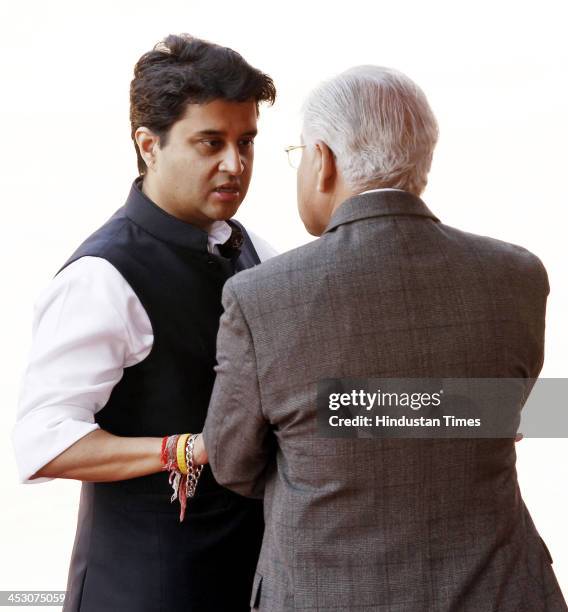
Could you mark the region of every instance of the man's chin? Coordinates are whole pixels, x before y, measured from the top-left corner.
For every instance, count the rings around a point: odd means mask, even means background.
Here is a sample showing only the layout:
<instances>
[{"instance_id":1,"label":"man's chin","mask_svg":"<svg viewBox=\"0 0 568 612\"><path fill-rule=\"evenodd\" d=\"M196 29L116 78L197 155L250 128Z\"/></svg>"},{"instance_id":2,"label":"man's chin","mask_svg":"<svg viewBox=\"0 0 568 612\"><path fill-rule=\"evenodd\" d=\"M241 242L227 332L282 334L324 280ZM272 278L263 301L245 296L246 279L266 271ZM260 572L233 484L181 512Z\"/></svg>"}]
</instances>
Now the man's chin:
<instances>
[{"instance_id":1,"label":"man's chin","mask_svg":"<svg viewBox=\"0 0 568 612\"><path fill-rule=\"evenodd\" d=\"M230 203L220 203L216 202L211 204L208 208L207 214L210 219L215 220L227 220L232 218L237 212L240 206L242 201L240 199L238 202Z\"/></svg>"}]
</instances>

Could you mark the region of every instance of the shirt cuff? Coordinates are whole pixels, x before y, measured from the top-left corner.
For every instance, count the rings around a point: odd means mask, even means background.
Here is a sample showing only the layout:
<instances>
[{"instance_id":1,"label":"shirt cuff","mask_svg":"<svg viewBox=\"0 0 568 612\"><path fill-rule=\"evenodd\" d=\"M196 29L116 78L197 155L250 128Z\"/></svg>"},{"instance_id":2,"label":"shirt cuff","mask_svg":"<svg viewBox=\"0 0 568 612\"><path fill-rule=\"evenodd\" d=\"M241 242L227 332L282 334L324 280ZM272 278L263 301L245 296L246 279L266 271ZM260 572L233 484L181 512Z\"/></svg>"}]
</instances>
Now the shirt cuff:
<instances>
[{"instance_id":1,"label":"shirt cuff","mask_svg":"<svg viewBox=\"0 0 568 612\"><path fill-rule=\"evenodd\" d=\"M87 434L99 429L99 425L93 422L93 416L92 411L74 406L58 406L57 420L47 421L42 411L30 412L20 421L16 423L13 432L13 442L16 458L20 482L26 484L34 484L49 481L53 478L42 477L30 479L35 473Z\"/></svg>"}]
</instances>

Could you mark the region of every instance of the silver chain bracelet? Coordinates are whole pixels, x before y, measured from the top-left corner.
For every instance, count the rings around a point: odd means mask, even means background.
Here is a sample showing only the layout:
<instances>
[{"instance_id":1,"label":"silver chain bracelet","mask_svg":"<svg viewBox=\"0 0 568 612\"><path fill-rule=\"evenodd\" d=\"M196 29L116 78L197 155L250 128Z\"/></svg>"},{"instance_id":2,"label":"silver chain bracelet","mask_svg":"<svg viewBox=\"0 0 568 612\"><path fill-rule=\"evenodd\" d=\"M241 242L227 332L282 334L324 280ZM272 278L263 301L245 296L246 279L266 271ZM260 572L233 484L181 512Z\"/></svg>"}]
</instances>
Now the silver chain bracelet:
<instances>
[{"instance_id":1,"label":"silver chain bracelet","mask_svg":"<svg viewBox=\"0 0 568 612\"><path fill-rule=\"evenodd\" d=\"M192 434L188 439L186 446L186 461L187 467L186 496L189 498L195 495L197 484L203 468L203 465L196 466L194 459L194 446L196 438L200 434Z\"/></svg>"}]
</instances>

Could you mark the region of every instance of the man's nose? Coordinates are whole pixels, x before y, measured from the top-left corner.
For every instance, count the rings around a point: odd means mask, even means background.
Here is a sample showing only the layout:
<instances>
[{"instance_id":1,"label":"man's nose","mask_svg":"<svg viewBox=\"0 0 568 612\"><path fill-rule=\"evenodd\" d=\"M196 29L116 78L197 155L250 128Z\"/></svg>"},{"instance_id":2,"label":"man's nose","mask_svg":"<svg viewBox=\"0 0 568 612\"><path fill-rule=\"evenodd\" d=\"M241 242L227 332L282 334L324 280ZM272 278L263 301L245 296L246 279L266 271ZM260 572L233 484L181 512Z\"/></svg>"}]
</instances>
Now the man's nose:
<instances>
[{"instance_id":1,"label":"man's nose","mask_svg":"<svg viewBox=\"0 0 568 612\"><path fill-rule=\"evenodd\" d=\"M238 147L229 146L226 149L222 160L219 166L219 170L233 175L238 175L242 174L244 167L243 161Z\"/></svg>"}]
</instances>

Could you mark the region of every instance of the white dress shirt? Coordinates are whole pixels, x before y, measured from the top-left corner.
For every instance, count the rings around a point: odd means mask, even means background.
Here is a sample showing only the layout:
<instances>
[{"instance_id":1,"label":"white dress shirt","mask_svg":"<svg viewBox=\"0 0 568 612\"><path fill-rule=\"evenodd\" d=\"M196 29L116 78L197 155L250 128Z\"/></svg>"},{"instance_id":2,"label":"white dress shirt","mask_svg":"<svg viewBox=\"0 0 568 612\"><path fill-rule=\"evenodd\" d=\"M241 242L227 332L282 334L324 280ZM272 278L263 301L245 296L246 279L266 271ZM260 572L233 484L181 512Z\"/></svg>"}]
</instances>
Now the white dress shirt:
<instances>
[{"instance_id":1,"label":"white dress shirt","mask_svg":"<svg viewBox=\"0 0 568 612\"><path fill-rule=\"evenodd\" d=\"M59 273L39 297L34 310L33 337L29 360L23 379L17 418L13 433L13 439L20 478L25 483L44 482L50 478L29 479L37 471L85 435L99 428L94 419L95 414L105 406L115 385L121 380L124 369L140 362L149 354L153 343L152 327L146 311L130 286L114 266L103 258L87 256L76 260ZM212 252L229 238L232 230L226 222L218 221L213 224L208 237L208 250ZM277 254L266 241L249 232L261 262Z\"/></svg>"}]
</instances>

